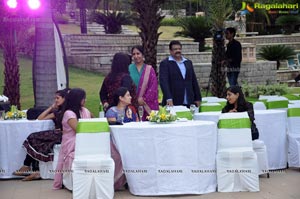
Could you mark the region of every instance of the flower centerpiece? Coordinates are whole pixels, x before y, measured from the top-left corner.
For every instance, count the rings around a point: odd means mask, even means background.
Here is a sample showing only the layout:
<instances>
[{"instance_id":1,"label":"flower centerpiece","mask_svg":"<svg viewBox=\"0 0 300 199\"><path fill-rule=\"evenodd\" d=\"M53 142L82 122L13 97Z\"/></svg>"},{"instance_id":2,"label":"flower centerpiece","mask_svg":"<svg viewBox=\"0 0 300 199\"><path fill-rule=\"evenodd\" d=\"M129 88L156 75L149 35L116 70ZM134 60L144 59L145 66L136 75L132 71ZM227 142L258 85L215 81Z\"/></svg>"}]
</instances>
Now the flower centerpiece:
<instances>
[{"instance_id":1,"label":"flower centerpiece","mask_svg":"<svg viewBox=\"0 0 300 199\"><path fill-rule=\"evenodd\" d=\"M176 121L177 117L176 115L171 113L168 111L167 111L165 107L161 108L160 107L159 111L153 111L153 109L148 117L147 115L147 119L151 122L162 123L166 123Z\"/></svg>"},{"instance_id":2,"label":"flower centerpiece","mask_svg":"<svg viewBox=\"0 0 300 199\"><path fill-rule=\"evenodd\" d=\"M11 108L11 110L6 113L4 118L5 120L12 119L17 119L26 118L26 113L17 109L18 108L14 105L12 105Z\"/></svg>"}]
</instances>

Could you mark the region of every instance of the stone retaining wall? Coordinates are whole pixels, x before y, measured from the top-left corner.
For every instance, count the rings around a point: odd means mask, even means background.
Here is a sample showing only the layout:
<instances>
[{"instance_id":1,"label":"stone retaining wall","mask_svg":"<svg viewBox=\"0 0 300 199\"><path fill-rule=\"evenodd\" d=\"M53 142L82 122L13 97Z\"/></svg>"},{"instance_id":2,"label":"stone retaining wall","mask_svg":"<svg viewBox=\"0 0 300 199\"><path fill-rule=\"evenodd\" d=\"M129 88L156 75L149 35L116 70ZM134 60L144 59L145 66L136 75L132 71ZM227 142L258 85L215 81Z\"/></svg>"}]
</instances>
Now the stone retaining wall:
<instances>
[{"instance_id":1,"label":"stone retaining wall","mask_svg":"<svg viewBox=\"0 0 300 199\"><path fill-rule=\"evenodd\" d=\"M267 82L273 84L277 82L276 71L277 73L276 66L276 62L263 61L259 61L255 63L242 63L241 65L241 69L238 80L240 85L242 85L242 81L248 82L250 84L254 84L258 85L261 84L265 85ZM208 84L211 67L211 63L205 63L201 64L194 65L194 66L197 78L201 88L206 88Z\"/></svg>"}]
</instances>

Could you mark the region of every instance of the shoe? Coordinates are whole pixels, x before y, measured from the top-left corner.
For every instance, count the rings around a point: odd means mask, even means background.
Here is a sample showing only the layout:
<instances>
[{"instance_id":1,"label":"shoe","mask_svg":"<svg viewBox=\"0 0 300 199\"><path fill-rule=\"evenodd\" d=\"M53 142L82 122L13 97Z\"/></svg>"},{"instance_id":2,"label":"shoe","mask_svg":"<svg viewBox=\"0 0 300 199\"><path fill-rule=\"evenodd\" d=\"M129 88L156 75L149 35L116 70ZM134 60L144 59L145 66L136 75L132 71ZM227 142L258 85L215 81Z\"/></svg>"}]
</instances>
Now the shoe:
<instances>
[{"instance_id":1,"label":"shoe","mask_svg":"<svg viewBox=\"0 0 300 199\"><path fill-rule=\"evenodd\" d=\"M14 172L13 171L13 175L20 176L27 176L31 174L31 168L28 166L24 166L26 165L23 166L18 170Z\"/></svg>"},{"instance_id":2,"label":"shoe","mask_svg":"<svg viewBox=\"0 0 300 199\"><path fill-rule=\"evenodd\" d=\"M35 172L31 174L30 175L25 177L25 178L22 179L22 181L30 181L37 180L41 180L40 173L39 172Z\"/></svg>"}]
</instances>

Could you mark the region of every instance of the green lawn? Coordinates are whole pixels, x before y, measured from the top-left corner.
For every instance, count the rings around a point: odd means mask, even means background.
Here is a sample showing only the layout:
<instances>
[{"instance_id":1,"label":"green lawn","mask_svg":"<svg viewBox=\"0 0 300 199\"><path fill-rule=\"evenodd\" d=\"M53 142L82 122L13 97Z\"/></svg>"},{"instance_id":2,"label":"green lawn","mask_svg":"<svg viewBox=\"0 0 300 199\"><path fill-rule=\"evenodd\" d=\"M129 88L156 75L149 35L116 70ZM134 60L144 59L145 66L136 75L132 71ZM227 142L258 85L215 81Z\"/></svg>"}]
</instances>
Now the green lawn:
<instances>
[{"instance_id":1,"label":"green lawn","mask_svg":"<svg viewBox=\"0 0 300 199\"><path fill-rule=\"evenodd\" d=\"M96 116L98 116L98 108L100 99L99 98L99 93L100 87L104 78L100 73L91 72L71 67L69 69L69 77L70 81L69 84L71 88L79 87L84 89L87 94L87 98L86 107ZM20 72L20 77L21 81L20 85L21 97L21 103L22 109L26 109L33 107L34 103L33 91L32 78L32 60L24 58L19 58ZM4 77L3 72L4 67L2 54L0 57L0 94L4 93L3 92Z\"/></svg>"}]
</instances>

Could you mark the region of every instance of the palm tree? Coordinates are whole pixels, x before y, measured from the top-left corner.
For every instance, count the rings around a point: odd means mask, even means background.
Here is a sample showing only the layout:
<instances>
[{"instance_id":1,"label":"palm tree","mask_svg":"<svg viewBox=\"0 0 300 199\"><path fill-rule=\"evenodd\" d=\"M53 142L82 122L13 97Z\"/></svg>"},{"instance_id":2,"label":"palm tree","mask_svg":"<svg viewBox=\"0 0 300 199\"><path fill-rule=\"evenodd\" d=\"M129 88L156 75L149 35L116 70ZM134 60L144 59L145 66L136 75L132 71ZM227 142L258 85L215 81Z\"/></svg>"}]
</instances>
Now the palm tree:
<instances>
[{"instance_id":1,"label":"palm tree","mask_svg":"<svg viewBox=\"0 0 300 199\"><path fill-rule=\"evenodd\" d=\"M33 87L34 91L35 107L48 107L53 101L53 95L57 89L56 64L55 46L54 33L54 26L52 20L52 15L49 2L44 0L45 7L44 11L41 17L36 19L35 28L35 45L33 63L32 71L33 79Z\"/></svg>"},{"instance_id":2,"label":"palm tree","mask_svg":"<svg viewBox=\"0 0 300 199\"><path fill-rule=\"evenodd\" d=\"M3 50L4 64L4 85L3 94L9 98L11 105L16 105L20 110L20 82L19 65L17 56L18 46L17 39L18 35L21 31L19 29L26 26L24 23L23 26L19 26L17 22L13 19L17 19L19 17L15 14L9 13L5 8L1 6L0 9L0 27L1 25L0 34L0 46ZM22 33L25 37L25 32L24 29Z\"/></svg>"},{"instance_id":3,"label":"palm tree","mask_svg":"<svg viewBox=\"0 0 300 199\"><path fill-rule=\"evenodd\" d=\"M226 87L225 89L226 83L226 73L225 66L221 64L221 61L225 59L225 51L223 33L224 25L223 27L224 22L232 13L232 5L231 0L210 0L208 10L210 23L213 25L214 38L213 39L212 62L212 66L210 76L210 80L212 84L211 91L214 96L221 97L225 97Z\"/></svg>"},{"instance_id":4,"label":"palm tree","mask_svg":"<svg viewBox=\"0 0 300 199\"><path fill-rule=\"evenodd\" d=\"M135 20L136 25L140 30L139 34L142 40L142 45L144 49L145 58L145 62L153 66L154 70L157 71L157 56L156 58L157 52L157 44L159 36L162 33L158 33L158 30L160 26L161 21L164 17L160 15L159 10L160 6L167 0L153 0L149 1L145 0L133 0L132 5L133 11L137 12L137 16Z\"/></svg>"},{"instance_id":5,"label":"palm tree","mask_svg":"<svg viewBox=\"0 0 300 199\"><path fill-rule=\"evenodd\" d=\"M3 41L3 54L5 61L4 66L4 87L3 94L9 98L11 106L12 105L16 105L20 110L20 82L19 65L17 57L17 48L16 43L14 39L14 35L15 31L13 22L9 22L6 27L5 25L7 33L6 36L2 35L5 39Z\"/></svg>"}]
</instances>

